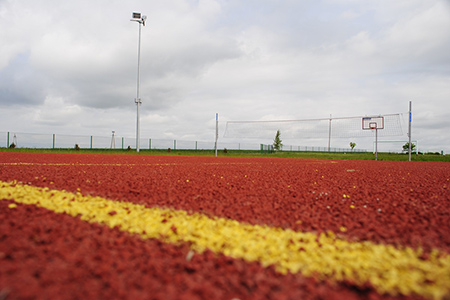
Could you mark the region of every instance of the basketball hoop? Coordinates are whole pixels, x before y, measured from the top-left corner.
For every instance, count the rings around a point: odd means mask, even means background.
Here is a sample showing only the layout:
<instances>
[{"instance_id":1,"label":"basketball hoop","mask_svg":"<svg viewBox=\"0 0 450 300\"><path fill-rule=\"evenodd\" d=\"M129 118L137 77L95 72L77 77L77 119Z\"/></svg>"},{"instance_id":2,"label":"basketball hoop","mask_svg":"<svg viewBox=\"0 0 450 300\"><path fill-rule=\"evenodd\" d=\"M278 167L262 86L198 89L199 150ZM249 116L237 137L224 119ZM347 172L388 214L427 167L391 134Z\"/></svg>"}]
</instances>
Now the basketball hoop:
<instances>
[{"instance_id":1,"label":"basketball hoop","mask_svg":"<svg viewBox=\"0 0 450 300\"><path fill-rule=\"evenodd\" d=\"M375 160L377 160L377 155L378 151L377 147L378 141L378 130L380 129L384 129L384 117L382 116L376 116L372 117L363 117L362 120L362 129L365 130L374 130L375 132Z\"/></svg>"},{"instance_id":2,"label":"basketball hoop","mask_svg":"<svg viewBox=\"0 0 450 300\"><path fill-rule=\"evenodd\" d=\"M381 129L384 129L384 118L383 116L380 116L376 117L364 117L362 120L362 129L365 130L371 130L375 129L377 130Z\"/></svg>"}]
</instances>

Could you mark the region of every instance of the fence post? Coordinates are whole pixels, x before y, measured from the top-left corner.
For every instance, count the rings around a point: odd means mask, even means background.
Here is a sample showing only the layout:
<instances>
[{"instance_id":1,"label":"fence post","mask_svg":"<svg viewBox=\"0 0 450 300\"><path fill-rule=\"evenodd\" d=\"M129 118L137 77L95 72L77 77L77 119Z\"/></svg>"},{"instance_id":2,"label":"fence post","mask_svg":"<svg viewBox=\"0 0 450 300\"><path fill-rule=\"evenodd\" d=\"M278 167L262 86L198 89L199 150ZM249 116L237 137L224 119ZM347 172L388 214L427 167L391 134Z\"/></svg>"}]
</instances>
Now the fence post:
<instances>
[{"instance_id":1,"label":"fence post","mask_svg":"<svg viewBox=\"0 0 450 300\"><path fill-rule=\"evenodd\" d=\"M90 136L90 148L92 151L93 145L93 136Z\"/></svg>"},{"instance_id":2,"label":"fence post","mask_svg":"<svg viewBox=\"0 0 450 300\"><path fill-rule=\"evenodd\" d=\"M53 134L53 147L51 148L55 149L55 134Z\"/></svg>"},{"instance_id":3,"label":"fence post","mask_svg":"<svg viewBox=\"0 0 450 300\"><path fill-rule=\"evenodd\" d=\"M195 141L195 150L197 150L197 141Z\"/></svg>"},{"instance_id":4,"label":"fence post","mask_svg":"<svg viewBox=\"0 0 450 300\"><path fill-rule=\"evenodd\" d=\"M6 147L7 149L10 145L9 142L10 132L7 132L7 143Z\"/></svg>"},{"instance_id":5,"label":"fence post","mask_svg":"<svg viewBox=\"0 0 450 300\"><path fill-rule=\"evenodd\" d=\"M151 138L149 138L149 150L151 150Z\"/></svg>"},{"instance_id":6,"label":"fence post","mask_svg":"<svg viewBox=\"0 0 450 300\"><path fill-rule=\"evenodd\" d=\"M124 137L122 137L122 151L124 148Z\"/></svg>"},{"instance_id":7,"label":"fence post","mask_svg":"<svg viewBox=\"0 0 450 300\"><path fill-rule=\"evenodd\" d=\"M174 140L174 150L176 150L176 140Z\"/></svg>"}]
</instances>

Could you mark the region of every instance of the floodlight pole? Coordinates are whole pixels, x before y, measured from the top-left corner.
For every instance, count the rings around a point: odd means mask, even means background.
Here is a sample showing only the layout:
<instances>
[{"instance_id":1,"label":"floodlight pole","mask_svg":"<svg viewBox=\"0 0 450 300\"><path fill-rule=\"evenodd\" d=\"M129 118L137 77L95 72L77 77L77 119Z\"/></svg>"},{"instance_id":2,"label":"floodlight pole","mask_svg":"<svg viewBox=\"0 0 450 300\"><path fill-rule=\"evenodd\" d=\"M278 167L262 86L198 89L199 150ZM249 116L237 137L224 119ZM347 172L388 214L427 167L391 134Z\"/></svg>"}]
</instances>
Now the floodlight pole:
<instances>
[{"instance_id":1,"label":"floodlight pole","mask_svg":"<svg viewBox=\"0 0 450 300\"><path fill-rule=\"evenodd\" d=\"M139 23L139 29L138 50L138 55L137 76L137 95L135 99L135 102L137 106L137 115L136 136L136 151L139 152L140 148L140 113L139 109L142 102L140 96L140 59L141 37L141 25L145 25L146 16L141 16L141 13L133 13L132 16L134 18L129 21L134 21Z\"/></svg>"},{"instance_id":2,"label":"floodlight pole","mask_svg":"<svg viewBox=\"0 0 450 300\"><path fill-rule=\"evenodd\" d=\"M136 136L136 151L139 152L140 150L140 113L139 109L142 102L141 103L140 92L140 54L141 34L141 24L139 24L139 32L138 53L138 57L137 78L137 95L135 101L135 102L137 106L137 115Z\"/></svg>"}]
</instances>

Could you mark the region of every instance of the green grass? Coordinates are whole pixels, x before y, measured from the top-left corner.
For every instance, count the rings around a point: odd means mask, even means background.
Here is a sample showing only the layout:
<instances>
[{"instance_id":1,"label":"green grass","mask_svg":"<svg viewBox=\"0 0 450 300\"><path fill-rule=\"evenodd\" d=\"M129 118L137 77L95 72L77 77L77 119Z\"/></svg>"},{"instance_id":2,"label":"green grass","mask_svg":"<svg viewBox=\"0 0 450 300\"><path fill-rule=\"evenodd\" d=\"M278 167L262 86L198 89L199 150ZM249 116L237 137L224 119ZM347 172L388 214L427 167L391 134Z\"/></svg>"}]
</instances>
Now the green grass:
<instances>
[{"instance_id":1,"label":"green grass","mask_svg":"<svg viewBox=\"0 0 450 300\"><path fill-rule=\"evenodd\" d=\"M276 152L269 154L262 154L258 151L248 151L228 150L228 154L220 153L219 151L219 156L231 156L254 157L269 157L292 158L322 159L355 160L375 160L375 154L368 152L350 152L346 153L338 152L335 153L331 152L309 152L287 151ZM433 161L450 162L450 155L422 154L418 155L414 154L410 157L412 161ZM408 154L386 153L378 153L377 158L381 161L408 161Z\"/></svg>"},{"instance_id":2,"label":"green grass","mask_svg":"<svg viewBox=\"0 0 450 300\"><path fill-rule=\"evenodd\" d=\"M271 153L264 153L254 150L227 150L226 154L224 150L218 150L218 157L268 157L289 158L312 159L358 160L375 160L374 154L367 152L350 152L346 153L320 152L282 151ZM186 156L214 156L214 150L172 150L169 153L167 149L141 149L138 154L135 150L109 149L82 149L78 151L71 149L42 149L20 148L13 149L5 148L0 148L0 152L50 153L72 153L95 154L112 154L135 155L168 155L177 156L181 155ZM450 162L450 155L426 154L412 154L411 161L429 161ZM383 161L408 161L408 154L384 153L378 153L378 160Z\"/></svg>"}]
</instances>

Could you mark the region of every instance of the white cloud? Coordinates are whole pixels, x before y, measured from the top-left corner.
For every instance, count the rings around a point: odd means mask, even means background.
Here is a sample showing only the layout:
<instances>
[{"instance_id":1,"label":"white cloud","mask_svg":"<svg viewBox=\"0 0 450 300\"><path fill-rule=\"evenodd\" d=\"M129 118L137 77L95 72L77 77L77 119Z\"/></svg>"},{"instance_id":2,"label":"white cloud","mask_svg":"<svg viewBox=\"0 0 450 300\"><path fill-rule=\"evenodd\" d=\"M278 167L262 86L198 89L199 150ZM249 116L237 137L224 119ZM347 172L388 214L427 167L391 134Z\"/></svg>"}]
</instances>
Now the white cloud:
<instances>
[{"instance_id":1,"label":"white cloud","mask_svg":"<svg viewBox=\"0 0 450 300\"><path fill-rule=\"evenodd\" d=\"M402 61L406 59L413 59L428 60L430 55L438 55L447 57L447 52L443 52L444 49L449 50L450 46L448 37L450 33L450 7L449 3L442 2L438 2L426 10L408 18L402 19L389 29L386 35L384 51L390 51L393 57Z\"/></svg>"},{"instance_id":2,"label":"white cloud","mask_svg":"<svg viewBox=\"0 0 450 300\"><path fill-rule=\"evenodd\" d=\"M348 10L349 11L345 11L339 15L343 19L351 20L356 18L360 16L360 13L358 13L354 11Z\"/></svg>"}]
</instances>

